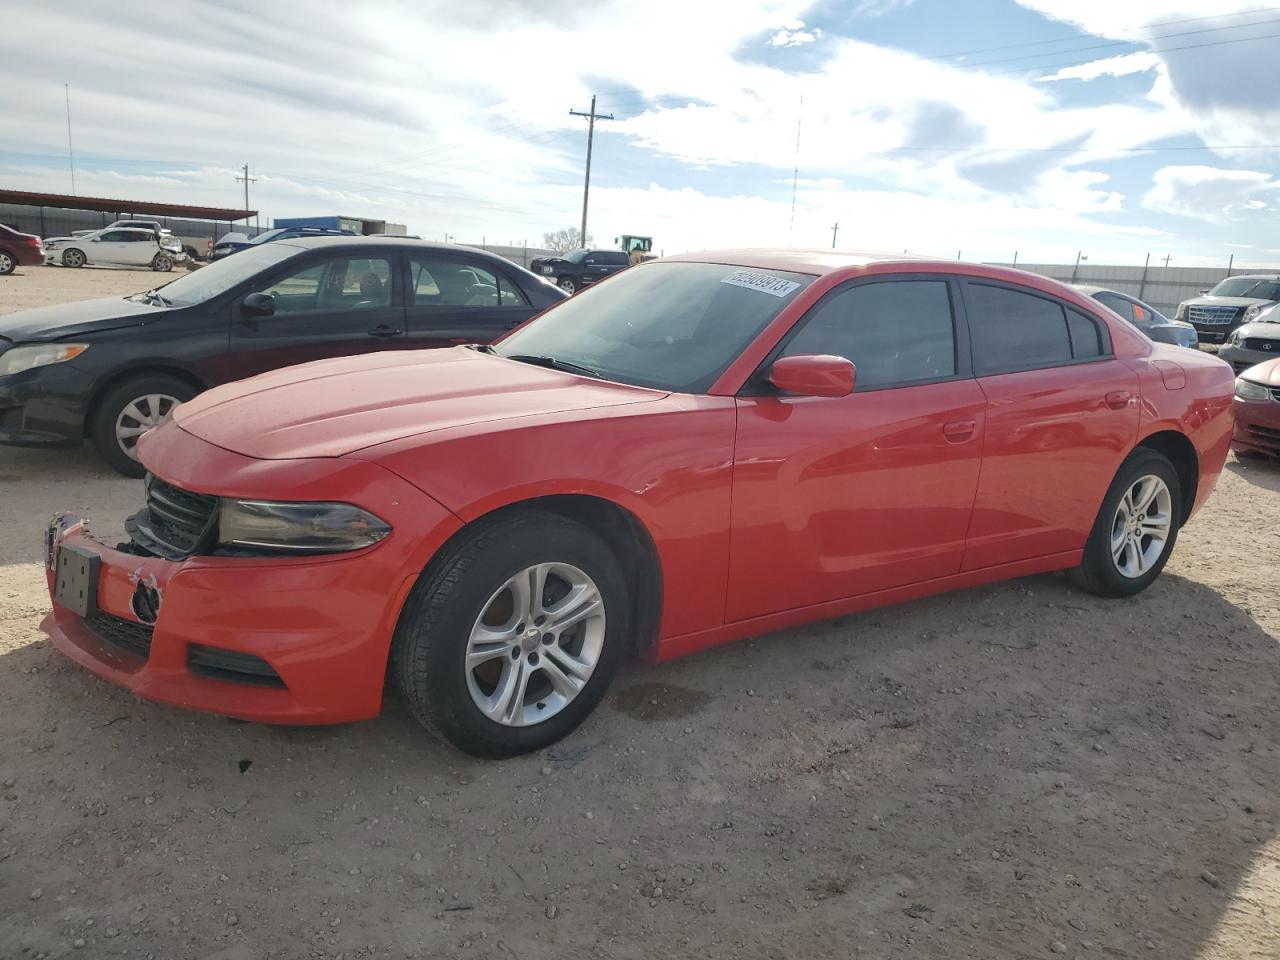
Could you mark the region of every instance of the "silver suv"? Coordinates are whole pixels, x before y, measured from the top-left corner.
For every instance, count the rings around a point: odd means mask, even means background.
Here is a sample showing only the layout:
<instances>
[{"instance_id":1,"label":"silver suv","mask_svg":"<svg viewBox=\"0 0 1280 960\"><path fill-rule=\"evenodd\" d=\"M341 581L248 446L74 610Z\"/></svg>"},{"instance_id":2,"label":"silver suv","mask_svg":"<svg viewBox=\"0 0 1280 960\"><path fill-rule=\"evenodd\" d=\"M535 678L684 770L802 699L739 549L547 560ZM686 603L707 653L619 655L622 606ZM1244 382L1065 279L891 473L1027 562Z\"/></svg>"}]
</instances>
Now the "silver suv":
<instances>
[{"instance_id":1,"label":"silver suv","mask_svg":"<svg viewBox=\"0 0 1280 960\"><path fill-rule=\"evenodd\" d=\"M1221 344L1236 327L1252 320L1265 309L1280 299L1280 274L1236 275L1223 280L1205 294L1182 302L1177 309L1176 319L1188 322L1195 328L1202 342Z\"/></svg>"}]
</instances>

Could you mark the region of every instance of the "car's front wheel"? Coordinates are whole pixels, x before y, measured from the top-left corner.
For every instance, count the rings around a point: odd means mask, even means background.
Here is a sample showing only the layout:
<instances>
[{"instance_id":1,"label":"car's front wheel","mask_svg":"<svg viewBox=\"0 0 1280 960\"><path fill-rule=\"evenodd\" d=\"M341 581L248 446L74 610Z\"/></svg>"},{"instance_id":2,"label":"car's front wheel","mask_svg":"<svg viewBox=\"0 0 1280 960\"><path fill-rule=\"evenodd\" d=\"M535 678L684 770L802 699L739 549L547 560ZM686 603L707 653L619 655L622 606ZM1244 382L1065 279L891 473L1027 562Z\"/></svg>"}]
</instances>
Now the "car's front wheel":
<instances>
[{"instance_id":1,"label":"car's front wheel","mask_svg":"<svg viewBox=\"0 0 1280 960\"><path fill-rule=\"evenodd\" d=\"M564 737L581 723L604 695L627 645L630 628L628 592L621 565L609 547L587 527L557 514L528 510L480 521L444 548L417 583L398 624L392 656L398 683L415 716L430 730L471 755L494 758L538 750Z\"/></svg>"},{"instance_id":2,"label":"car's front wheel","mask_svg":"<svg viewBox=\"0 0 1280 960\"><path fill-rule=\"evenodd\" d=\"M1106 495L1085 548L1082 562L1075 572L1077 584L1103 597L1127 597L1146 589L1160 574L1175 545L1181 522L1182 493L1177 472L1168 458L1154 450L1139 447L1123 463Z\"/></svg>"},{"instance_id":3,"label":"car's front wheel","mask_svg":"<svg viewBox=\"0 0 1280 960\"><path fill-rule=\"evenodd\" d=\"M130 379L110 389L96 402L89 428L90 438L101 456L115 469L126 476L139 477L144 475L145 469L137 459L136 445L140 437L151 428L168 419L177 405L192 398L197 392L189 383L168 374L149 374Z\"/></svg>"},{"instance_id":4,"label":"car's front wheel","mask_svg":"<svg viewBox=\"0 0 1280 960\"><path fill-rule=\"evenodd\" d=\"M75 248L71 248L64 251L61 258L64 266L78 268L84 266L86 262L86 258L83 252Z\"/></svg>"},{"instance_id":5,"label":"car's front wheel","mask_svg":"<svg viewBox=\"0 0 1280 960\"><path fill-rule=\"evenodd\" d=\"M571 295L577 291L578 285L574 278L567 276L559 278L558 284L559 288Z\"/></svg>"},{"instance_id":6,"label":"car's front wheel","mask_svg":"<svg viewBox=\"0 0 1280 960\"><path fill-rule=\"evenodd\" d=\"M173 258L167 254L161 253L156 255L152 262L152 269L157 272L170 272L173 268Z\"/></svg>"}]
</instances>

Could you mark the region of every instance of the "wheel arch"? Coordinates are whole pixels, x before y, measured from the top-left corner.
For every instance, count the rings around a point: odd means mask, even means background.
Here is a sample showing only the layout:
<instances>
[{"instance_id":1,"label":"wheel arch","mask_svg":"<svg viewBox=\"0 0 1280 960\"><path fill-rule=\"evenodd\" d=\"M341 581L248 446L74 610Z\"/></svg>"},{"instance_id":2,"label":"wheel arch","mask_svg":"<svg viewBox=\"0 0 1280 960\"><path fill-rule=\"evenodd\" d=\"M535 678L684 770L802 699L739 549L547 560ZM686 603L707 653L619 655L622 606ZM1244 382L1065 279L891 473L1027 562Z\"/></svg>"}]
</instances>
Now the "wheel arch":
<instances>
[{"instance_id":1,"label":"wheel arch","mask_svg":"<svg viewBox=\"0 0 1280 960\"><path fill-rule=\"evenodd\" d=\"M82 433L86 438L90 436L92 422L96 415L103 396L121 383L134 378L155 375L168 375L184 381L199 393L208 389L208 385L191 372L180 367L161 363L150 363L119 370L95 386L85 407L82 425Z\"/></svg>"},{"instance_id":2,"label":"wheel arch","mask_svg":"<svg viewBox=\"0 0 1280 960\"><path fill-rule=\"evenodd\" d=\"M1200 475L1199 456L1194 444L1184 433L1169 428L1149 434L1138 444L1137 449L1151 449L1162 454L1173 464L1178 476L1182 498L1180 523L1185 523L1190 517L1197 496Z\"/></svg>"},{"instance_id":3,"label":"wheel arch","mask_svg":"<svg viewBox=\"0 0 1280 960\"><path fill-rule=\"evenodd\" d=\"M627 582L632 589L633 652L644 655L656 648L663 606L663 584L660 557L653 538L645 525L634 513L615 501L591 494L573 493L534 496L508 502L472 517L436 550L434 556L444 555L451 542L472 532L477 524L499 522L503 516L523 511L543 511L558 514L581 524L602 538L622 563Z\"/></svg>"}]
</instances>

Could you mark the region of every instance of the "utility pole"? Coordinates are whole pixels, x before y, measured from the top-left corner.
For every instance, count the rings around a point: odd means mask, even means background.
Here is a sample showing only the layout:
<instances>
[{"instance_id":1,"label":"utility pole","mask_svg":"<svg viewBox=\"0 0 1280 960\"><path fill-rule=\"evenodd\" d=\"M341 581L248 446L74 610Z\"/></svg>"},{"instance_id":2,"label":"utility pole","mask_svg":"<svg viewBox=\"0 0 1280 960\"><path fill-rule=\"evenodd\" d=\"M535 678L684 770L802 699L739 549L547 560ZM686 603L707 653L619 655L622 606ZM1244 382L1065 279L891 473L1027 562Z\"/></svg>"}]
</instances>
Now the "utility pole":
<instances>
[{"instance_id":1,"label":"utility pole","mask_svg":"<svg viewBox=\"0 0 1280 960\"><path fill-rule=\"evenodd\" d=\"M833 233L832 242L832 249L836 249L836 240L839 228L839 224L837 221L832 228Z\"/></svg>"},{"instance_id":2,"label":"utility pole","mask_svg":"<svg viewBox=\"0 0 1280 960\"><path fill-rule=\"evenodd\" d=\"M76 195L74 160L72 144L71 121L69 102L69 84L64 83L64 92L65 96L69 160L71 179L71 194Z\"/></svg>"},{"instance_id":3,"label":"utility pole","mask_svg":"<svg viewBox=\"0 0 1280 960\"><path fill-rule=\"evenodd\" d=\"M1164 263L1166 270L1168 267L1171 259L1171 255L1167 255L1164 259Z\"/></svg>"},{"instance_id":4,"label":"utility pole","mask_svg":"<svg viewBox=\"0 0 1280 960\"><path fill-rule=\"evenodd\" d=\"M589 113L571 110L569 115L587 117L589 121L588 137L584 185L584 192L580 239L583 248L587 248L587 222L589 191L594 125L597 119L614 120L613 114L596 114L596 95L593 94Z\"/></svg>"},{"instance_id":5,"label":"utility pole","mask_svg":"<svg viewBox=\"0 0 1280 960\"><path fill-rule=\"evenodd\" d=\"M1087 261L1088 259L1087 255L1084 255L1082 251L1078 251L1078 253L1073 270L1070 282L1074 284L1077 278L1080 262L1083 260Z\"/></svg>"},{"instance_id":6,"label":"utility pole","mask_svg":"<svg viewBox=\"0 0 1280 960\"><path fill-rule=\"evenodd\" d=\"M244 209L247 213L249 209L249 183L256 182L257 178L249 178L249 167L247 163L243 166L243 176L234 178L238 182L244 181Z\"/></svg>"}]
</instances>

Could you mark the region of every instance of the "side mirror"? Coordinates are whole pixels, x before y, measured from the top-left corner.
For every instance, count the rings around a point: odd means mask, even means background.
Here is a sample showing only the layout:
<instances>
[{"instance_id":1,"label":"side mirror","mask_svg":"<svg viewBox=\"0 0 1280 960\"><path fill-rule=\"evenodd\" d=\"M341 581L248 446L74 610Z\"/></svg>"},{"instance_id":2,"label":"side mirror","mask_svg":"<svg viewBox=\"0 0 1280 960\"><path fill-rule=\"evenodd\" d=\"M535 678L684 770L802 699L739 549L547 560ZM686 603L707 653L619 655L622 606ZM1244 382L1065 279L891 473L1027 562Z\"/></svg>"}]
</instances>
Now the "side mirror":
<instances>
[{"instance_id":1,"label":"side mirror","mask_svg":"<svg viewBox=\"0 0 1280 960\"><path fill-rule=\"evenodd\" d=\"M1198 295L1204 296L1209 294L1209 288L1201 288Z\"/></svg>"},{"instance_id":2,"label":"side mirror","mask_svg":"<svg viewBox=\"0 0 1280 960\"><path fill-rule=\"evenodd\" d=\"M255 292L247 295L241 302L240 308L243 315L251 317L266 317L274 315L274 295L260 292Z\"/></svg>"},{"instance_id":3,"label":"side mirror","mask_svg":"<svg viewBox=\"0 0 1280 960\"><path fill-rule=\"evenodd\" d=\"M100 237L95 237L91 238L90 242L100 242L102 238Z\"/></svg>"},{"instance_id":4,"label":"side mirror","mask_svg":"<svg viewBox=\"0 0 1280 960\"><path fill-rule=\"evenodd\" d=\"M853 390L855 379L855 365L846 358L829 355L799 355L780 358L774 362L769 371L769 381L780 390L793 395L834 398L848 396Z\"/></svg>"}]
</instances>

